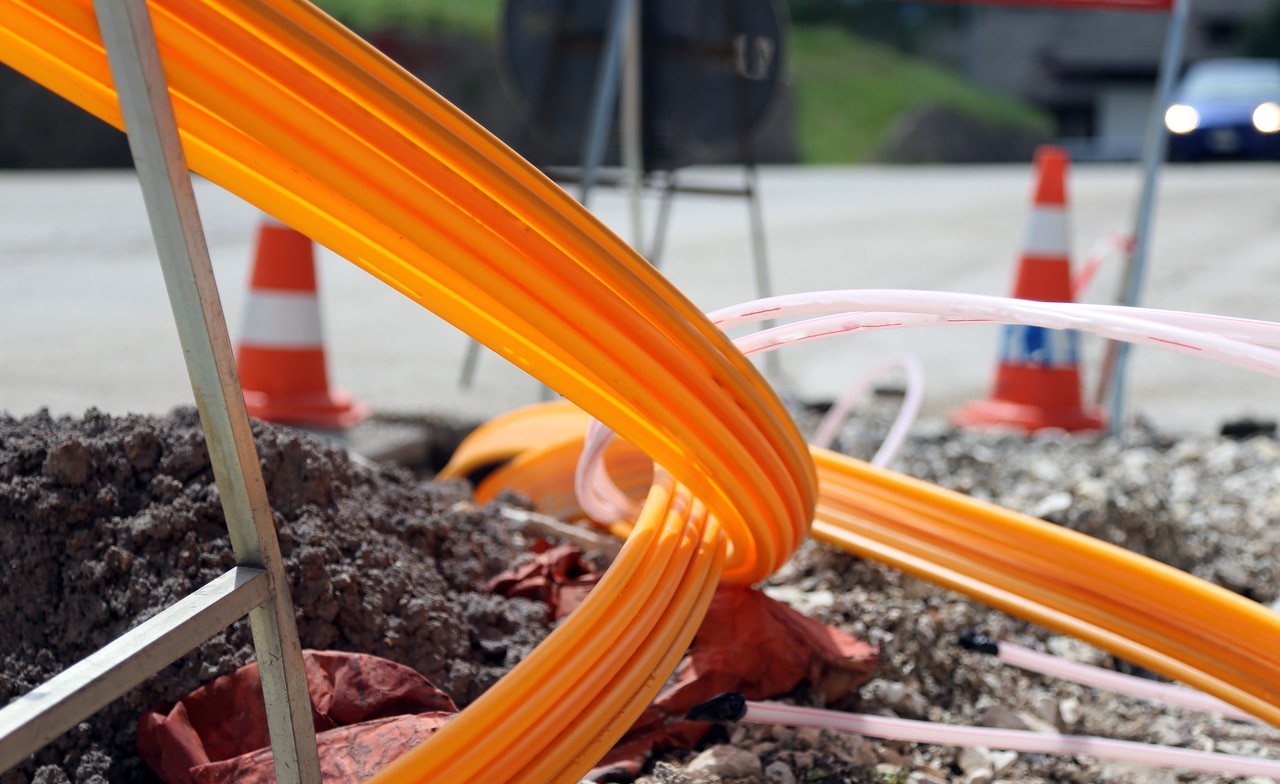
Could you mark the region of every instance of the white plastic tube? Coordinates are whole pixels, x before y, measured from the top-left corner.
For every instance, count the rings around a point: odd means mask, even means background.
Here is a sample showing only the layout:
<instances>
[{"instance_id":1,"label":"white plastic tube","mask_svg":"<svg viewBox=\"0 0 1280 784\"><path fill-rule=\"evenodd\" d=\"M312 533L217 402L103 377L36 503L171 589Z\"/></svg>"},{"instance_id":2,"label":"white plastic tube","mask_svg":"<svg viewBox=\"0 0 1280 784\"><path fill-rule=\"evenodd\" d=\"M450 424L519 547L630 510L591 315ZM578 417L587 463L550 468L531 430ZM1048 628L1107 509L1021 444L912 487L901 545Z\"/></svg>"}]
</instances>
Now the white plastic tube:
<instances>
[{"instance_id":1,"label":"white plastic tube","mask_svg":"<svg viewBox=\"0 0 1280 784\"><path fill-rule=\"evenodd\" d=\"M887 357L866 371L832 407L823 418L810 441L813 445L828 448L854 406L870 388L874 382L891 370L901 367L907 376L906 393L898 415L888 434L870 463L883 467L891 463L906 438L923 402L924 390L924 371L918 359L913 355L904 353Z\"/></svg>"},{"instance_id":2,"label":"white plastic tube","mask_svg":"<svg viewBox=\"0 0 1280 784\"><path fill-rule=\"evenodd\" d=\"M641 507L623 493L608 476L604 459L604 453L615 434L596 419L592 419L588 426L583 452L575 468L575 491L581 508L593 519L603 523L637 519Z\"/></svg>"},{"instance_id":3,"label":"white plastic tube","mask_svg":"<svg viewBox=\"0 0 1280 784\"><path fill-rule=\"evenodd\" d=\"M951 746L978 747L1035 753L1077 755L1236 776L1257 776L1280 777L1280 761L1246 757L1094 737L989 728L948 725L894 718L837 712L772 703L747 701L743 721L825 729L886 739Z\"/></svg>"},{"instance_id":4,"label":"white plastic tube","mask_svg":"<svg viewBox=\"0 0 1280 784\"><path fill-rule=\"evenodd\" d=\"M1090 686L1167 704L1208 712L1246 721L1265 724L1259 719L1215 697L1186 687L1149 680L1072 661L1007 642L997 642L997 657L1005 663L1024 669Z\"/></svg>"},{"instance_id":5,"label":"white plastic tube","mask_svg":"<svg viewBox=\"0 0 1280 784\"><path fill-rule=\"evenodd\" d=\"M722 329L786 316L832 314L756 332L735 341L744 352L751 353L856 330L977 323L1022 324L1048 328L1087 331L1106 338L1155 347L1213 360L1272 375L1280 375L1280 353L1266 346L1280 345L1280 324L1165 311L1058 303L960 293L882 289L816 292L778 296L722 309L710 315Z\"/></svg>"},{"instance_id":6,"label":"white plastic tube","mask_svg":"<svg viewBox=\"0 0 1280 784\"><path fill-rule=\"evenodd\" d=\"M973 323L1022 324L1047 328L1087 331L1109 339L1150 346L1212 360L1277 377L1280 372L1280 334L1280 323L1142 308L1045 302L964 293L883 289L822 291L776 296L719 309L707 315L722 329L781 318L807 315L816 317L763 330L735 339L735 343L746 355L860 330ZM627 518L630 513L617 499L622 496L603 470L603 450L613 434L603 427L591 427L575 481L581 505L589 515L605 523ZM582 466L589 454L592 465Z\"/></svg>"}]
</instances>

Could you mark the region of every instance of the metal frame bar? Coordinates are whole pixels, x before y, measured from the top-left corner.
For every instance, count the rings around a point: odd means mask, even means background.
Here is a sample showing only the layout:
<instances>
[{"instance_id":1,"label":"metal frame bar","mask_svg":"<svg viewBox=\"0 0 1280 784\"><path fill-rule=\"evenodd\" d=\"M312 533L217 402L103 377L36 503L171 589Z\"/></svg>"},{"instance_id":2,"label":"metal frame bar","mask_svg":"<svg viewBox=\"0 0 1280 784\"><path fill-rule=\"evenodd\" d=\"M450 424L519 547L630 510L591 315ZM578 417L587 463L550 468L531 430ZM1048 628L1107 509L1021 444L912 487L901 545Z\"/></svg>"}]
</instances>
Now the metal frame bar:
<instances>
[{"instance_id":1,"label":"metal frame bar","mask_svg":"<svg viewBox=\"0 0 1280 784\"><path fill-rule=\"evenodd\" d=\"M4 710L27 718L0 737L3 761L20 752L18 761L33 751L13 738L52 739L52 728L90 716L111 698L100 682L109 674L128 673L135 683L166 665L208 637L248 613L261 676L277 780L289 784L319 784L321 776L310 702L292 602L221 304L146 0L93 0L95 8L204 432L238 568L211 583L212 596L197 592L29 694Z\"/></svg>"},{"instance_id":2,"label":"metal frame bar","mask_svg":"<svg viewBox=\"0 0 1280 784\"><path fill-rule=\"evenodd\" d=\"M0 716L0 771L7 770L186 653L269 598L265 572L249 567L236 567L201 588L1 709Z\"/></svg>"}]
</instances>

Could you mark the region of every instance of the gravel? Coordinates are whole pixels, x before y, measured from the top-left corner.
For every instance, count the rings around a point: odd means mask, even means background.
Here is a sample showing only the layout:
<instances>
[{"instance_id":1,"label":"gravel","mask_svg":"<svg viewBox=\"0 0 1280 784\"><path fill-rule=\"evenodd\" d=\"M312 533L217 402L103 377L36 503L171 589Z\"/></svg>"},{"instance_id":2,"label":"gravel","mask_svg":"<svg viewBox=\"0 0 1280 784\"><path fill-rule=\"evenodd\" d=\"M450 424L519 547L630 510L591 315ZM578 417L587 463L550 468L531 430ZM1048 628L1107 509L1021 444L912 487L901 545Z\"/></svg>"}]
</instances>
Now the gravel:
<instances>
[{"instance_id":1,"label":"gravel","mask_svg":"<svg viewBox=\"0 0 1280 784\"><path fill-rule=\"evenodd\" d=\"M938 422L919 424L890 468L1060 524L1162 560L1262 603L1275 603L1280 590L1275 557L1280 536L1280 446L1267 427L1238 429L1263 434L1245 439L1160 433L1140 422L1115 437L1045 433L1034 436L965 433ZM989 609L961 595L811 541L769 582L765 590L808 614L881 646L882 662L872 680L848 698L829 707L803 691L788 698L799 704L954 724L1066 732L1280 760L1280 730L1119 695L1020 670L958 645L959 634L968 629L1076 661L1154 677L1087 644ZM1035 782L1269 782L1093 759L882 741L816 730L738 723L707 742L755 754L761 764L757 775L722 777L689 770L699 749L660 761L641 784L820 782L824 784ZM868 460L887 432L890 412L871 411L844 428L836 449ZM802 430L816 426L816 412L800 412Z\"/></svg>"}]
</instances>

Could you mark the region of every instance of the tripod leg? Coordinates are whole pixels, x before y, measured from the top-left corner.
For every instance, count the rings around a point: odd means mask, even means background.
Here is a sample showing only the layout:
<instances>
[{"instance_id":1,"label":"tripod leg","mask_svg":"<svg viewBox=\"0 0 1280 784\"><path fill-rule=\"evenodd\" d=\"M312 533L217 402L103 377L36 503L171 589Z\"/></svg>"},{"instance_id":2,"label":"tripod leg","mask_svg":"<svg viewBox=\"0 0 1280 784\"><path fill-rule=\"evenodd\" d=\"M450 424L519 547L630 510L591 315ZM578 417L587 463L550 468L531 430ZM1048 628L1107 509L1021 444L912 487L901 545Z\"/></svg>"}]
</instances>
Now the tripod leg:
<instances>
[{"instance_id":1,"label":"tripod leg","mask_svg":"<svg viewBox=\"0 0 1280 784\"><path fill-rule=\"evenodd\" d=\"M658 267L665 242L672 206L676 192L675 171L668 173L661 198L655 227L653 240L646 256L654 267Z\"/></svg>"},{"instance_id":2,"label":"tripod leg","mask_svg":"<svg viewBox=\"0 0 1280 784\"><path fill-rule=\"evenodd\" d=\"M751 225L753 260L756 283L757 297L764 298L773 296L768 265L763 211L759 200L758 175L754 162L749 162L746 167L749 217ZM771 375L778 376L782 373L779 352L773 351L765 354L765 366ZM773 327L774 321L764 322L764 328Z\"/></svg>"},{"instance_id":3,"label":"tripod leg","mask_svg":"<svg viewBox=\"0 0 1280 784\"><path fill-rule=\"evenodd\" d=\"M459 381L460 388L465 389L470 389L472 385L481 345L478 341L470 338L464 358Z\"/></svg>"}]
</instances>

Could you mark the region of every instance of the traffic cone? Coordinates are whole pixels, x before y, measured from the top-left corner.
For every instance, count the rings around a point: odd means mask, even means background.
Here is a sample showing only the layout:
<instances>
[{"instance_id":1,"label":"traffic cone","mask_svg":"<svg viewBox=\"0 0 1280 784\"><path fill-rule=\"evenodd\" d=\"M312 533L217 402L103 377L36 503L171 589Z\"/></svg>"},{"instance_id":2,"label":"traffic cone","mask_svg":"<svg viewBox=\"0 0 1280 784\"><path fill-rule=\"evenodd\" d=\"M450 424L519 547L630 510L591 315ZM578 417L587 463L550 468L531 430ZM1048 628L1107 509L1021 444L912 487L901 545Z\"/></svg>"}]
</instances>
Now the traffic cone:
<instances>
[{"instance_id":1,"label":"traffic cone","mask_svg":"<svg viewBox=\"0 0 1280 784\"><path fill-rule=\"evenodd\" d=\"M346 429L366 418L370 409L343 391L329 389L321 324L313 243L307 236L267 217L259 226L242 331L236 350L237 367L249 415L273 423L328 429Z\"/></svg>"},{"instance_id":2,"label":"traffic cone","mask_svg":"<svg viewBox=\"0 0 1280 784\"><path fill-rule=\"evenodd\" d=\"M998 367L992 397L967 404L951 417L958 426L972 428L1011 427L1029 432L1049 428L1073 431L1102 429L1105 421L1100 409L1086 409L1081 402L1079 367L1079 334L1072 330L1057 330L1025 325L1007 325L1002 328ZM1065 193L1065 181L1068 159L1065 149L1044 145L1037 149L1035 161L1039 179L1013 293L1014 298L1054 302L1072 302L1068 220Z\"/></svg>"}]
</instances>

